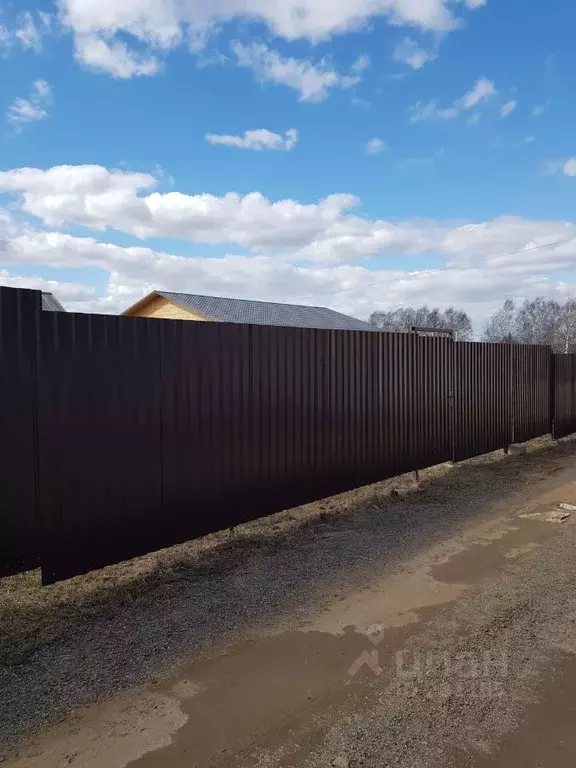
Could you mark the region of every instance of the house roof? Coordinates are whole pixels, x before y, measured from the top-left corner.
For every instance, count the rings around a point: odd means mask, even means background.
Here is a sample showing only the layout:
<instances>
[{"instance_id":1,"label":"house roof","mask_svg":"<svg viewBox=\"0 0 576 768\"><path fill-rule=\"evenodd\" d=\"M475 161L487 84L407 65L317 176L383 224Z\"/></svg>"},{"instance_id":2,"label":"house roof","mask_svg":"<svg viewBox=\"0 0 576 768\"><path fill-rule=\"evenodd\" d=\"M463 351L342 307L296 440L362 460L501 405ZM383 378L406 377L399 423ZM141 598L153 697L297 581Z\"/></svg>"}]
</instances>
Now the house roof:
<instances>
[{"instance_id":1,"label":"house roof","mask_svg":"<svg viewBox=\"0 0 576 768\"><path fill-rule=\"evenodd\" d=\"M344 330L375 330L368 323L324 307L308 306L268 302L160 291L153 292L182 306L197 312L214 321L292 327Z\"/></svg>"},{"instance_id":2,"label":"house roof","mask_svg":"<svg viewBox=\"0 0 576 768\"><path fill-rule=\"evenodd\" d=\"M66 311L64 307L56 297L51 293L46 292L42 292L41 299L42 297L42 310L47 311L57 311L64 312Z\"/></svg>"}]
</instances>

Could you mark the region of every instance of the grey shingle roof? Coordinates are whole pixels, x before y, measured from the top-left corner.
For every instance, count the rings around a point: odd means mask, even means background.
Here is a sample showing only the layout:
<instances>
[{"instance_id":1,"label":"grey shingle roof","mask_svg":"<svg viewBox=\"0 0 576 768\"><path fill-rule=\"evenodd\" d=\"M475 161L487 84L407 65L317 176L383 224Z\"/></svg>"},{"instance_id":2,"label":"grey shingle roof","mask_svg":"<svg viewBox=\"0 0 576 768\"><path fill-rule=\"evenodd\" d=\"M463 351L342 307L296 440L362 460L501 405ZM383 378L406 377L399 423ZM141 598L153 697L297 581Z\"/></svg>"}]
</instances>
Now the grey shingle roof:
<instances>
[{"instance_id":1,"label":"grey shingle roof","mask_svg":"<svg viewBox=\"0 0 576 768\"><path fill-rule=\"evenodd\" d=\"M155 293L185 307L196 311L215 321L237 323L323 329L356 330L375 330L368 323L327 308L217 297L160 291L155 291Z\"/></svg>"},{"instance_id":2,"label":"grey shingle roof","mask_svg":"<svg viewBox=\"0 0 576 768\"><path fill-rule=\"evenodd\" d=\"M66 310L56 297L52 293L42 292L42 310L47 311L58 311L65 312Z\"/></svg>"}]
</instances>

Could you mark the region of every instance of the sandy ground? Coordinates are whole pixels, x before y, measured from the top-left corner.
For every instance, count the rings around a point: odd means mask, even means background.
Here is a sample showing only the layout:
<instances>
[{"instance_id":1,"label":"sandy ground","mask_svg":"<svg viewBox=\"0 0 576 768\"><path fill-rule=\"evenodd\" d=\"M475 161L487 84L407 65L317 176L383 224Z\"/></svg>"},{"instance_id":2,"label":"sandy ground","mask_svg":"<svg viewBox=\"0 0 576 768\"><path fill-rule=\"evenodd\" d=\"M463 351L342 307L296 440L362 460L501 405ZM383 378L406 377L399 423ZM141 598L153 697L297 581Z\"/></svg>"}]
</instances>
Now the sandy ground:
<instances>
[{"instance_id":1,"label":"sandy ground","mask_svg":"<svg viewBox=\"0 0 576 768\"><path fill-rule=\"evenodd\" d=\"M576 443L540 441L522 456L493 455L452 467L445 466L422 472L418 486L407 476L241 527L232 537L225 533L41 591L30 575L0 582L0 697L0 735L5 765L15 768L78 766L85 768L233 767L243 768L431 766L572 767L576 762L576 509L561 511L560 504L576 505Z\"/></svg>"}]
</instances>

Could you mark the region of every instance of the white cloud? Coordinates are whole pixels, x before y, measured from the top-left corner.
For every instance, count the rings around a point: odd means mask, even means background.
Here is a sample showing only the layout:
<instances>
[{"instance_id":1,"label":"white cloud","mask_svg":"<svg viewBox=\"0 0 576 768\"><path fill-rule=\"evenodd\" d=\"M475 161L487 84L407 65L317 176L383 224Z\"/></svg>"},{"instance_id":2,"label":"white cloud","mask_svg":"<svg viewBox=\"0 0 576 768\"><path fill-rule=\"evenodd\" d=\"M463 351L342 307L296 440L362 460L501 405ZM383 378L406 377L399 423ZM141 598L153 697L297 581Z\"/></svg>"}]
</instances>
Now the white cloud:
<instances>
[{"instance_id":1,"label":"white cloud","mask_svg":"<svg viewBox=\"0 0 576 768\"><path fill-rule=\"evenodd\" d=\"M503 104L500 110L501 117L505 118L509 116L516 108L518 104L517 100L509 100Z\"/></svg>"},{"instance_id":2,"label":"white cloud","mask_svg":"<svg viewBox=\"0 0 576 768\"><path fill-rule=\"evenodd\" d=\"M183 238L197 243L233 245L251 249L255 254L272 258L274 264L344 264L352 260L389 254L439 254L457 260L487 257L559 240L576 234L576 227L572 222L534 221L513 217L502 217L478 224L447 225L441 222L396 222L362 217L350 211L360 202L353 195L336 193L314 203L305 204L294 200L270 201L258 192L244 195L229 193L219 197L207 194L190 195L177 192L160 193L154 190L155 180L151 175L108 170L98 166L60 166L46 170L29 168L0 172L0 190L15 195L12 208L37 217L48 227L79 225L98 230L115 229L141 238L154 237ZM44 239L46 252L52 260L66 257L63 249L69 235L54 234L51 241ZM538 251L539 267L548 263L557 249ZM137 248L119 253L137 254L140 259L149 250ZM576 254L576 243L570 247L570 259ZM22 243L27 239L22 235L13 241ZM519 264L528 262L524 254Z\"/></svg>"},{"instance_id":3,"label":"white cloud","mask_svg":"<svg viewBox=\"0 0 576 768\"><path fill-rule=\"evenodd\" d=\"M414 123L431 120L455 119L458 115L459 111L456 107L440 108L436 99L426 103L419 102L410 108L410 122Z\"/></svg>"},{"instance_id":4,"label":"white cloud","mask_svg":"<svg viewBox=\"0 0 576 768\"><path fill-rule=\"evenodd\" d=\"M532 135L528 135L523 138L521 143L525 145L533 143L535 141L536 137Z\"/></svg>"},{"instance_id":5,"label":"white cloud","mask_svg":"<svg viewBox=\"0 0 576 768\"><path fill-rule=\"evenodd\" d=\"M576 176L576 157L572 157L565 162L562 169L564 174L571 177Z\"/></svg>"},{"instance_id":6,"label":"white cloud","mask_svg":"<svg viewBox=\"0 0 576 768\"><path fill-rule=\"evenodd\" d=\"M91 166L62 166L44 170L29 168L0 172L0 190L12 196L9 212L0 210L0 265L9 271L0 272L0 282L43 279L17 276L23 264L67 270L63 283L50 281L31 285L55 292L71 310L120 311L154 287L274 300L292 300L312 295L306 302L323 304L364 317L376 309L401 303L459 304L478 318L510 295L520 297L568 292L575 288L545 276L555 270L576 270L576 241L542 249L538 247L576 236L576 223L567 221L528 220L517 217L501 217L479 223L430 221L398 222L364 217L352 211L359 202L353 195L332 195L310 204L292 200L270 201L260 194L215 196L206 194L159 193L154 176ZM196 243L222 244L250 249L242 255L229 254L219 257L184 257L158 251L143 245L125 247L54 230L71 224L102 230L114 229L140 237L184 238ZM109 280L105 296L98 296L69 276L72 270L88 267L102 270ZM384 267L386 255L394 256L396 266L401 256L422 256L422 266L412 271ZM445 265L457 267L441 273L426 270L428 256L443 257ZM53 231L31 230L31 214ZM371 269L370 257L378 257L378 268ZM568 169L576 174L576 160Z\"/></svg>"},{"instance_id":7,"label":"white cloud","mask_svg":"<svg viewBox=\"0 0 576 768\"><path fill-rule=\"evenodd\" d=\"M34 264L58 269L97 268L108 274L107 294L101 298L90 294L90 288L71 283L66 294L53 282L28 286L54 291L72 311L121 311L154 288L280 301L290 300L330 306L341 311L367 317L375 309L411 303L465 306L476 318L481 317L501 303L504 296L526 297L541 294L551 295L572 292L574 287L541 276L552 269L573 269L576 264L576 247L574 243L543 251L534 251L473 266L465 266L441 272L423 269L410 272L399 269L371 269L364 265L352 264L305 265L266 255L249 256L229 254L220 258L192 258L172 255L143 247L125 247L55 232L29 232L0 244L0 261L6 265ZM480 225L456 227L444 231L444 245L455 266L487 248L501 254L505 242L511 251L514 245L547 242L576 233L575 225L558 222L531 222L515 219L500 219ZM435 231L431 226L426 238ZM396 252L403 252L400 243Z\"/></svg>"},{"instance_id":8,"label":"white cloud","mask_svg":"<svg viewBox=\"0 0 576 768\"><path fill-rule=\"evenodd\" d=\"M465 94L461 101L462 107L465 109L469 109L486 100L497 93L493 82L483 77L477 81L472 90Z\"/></svg>"},{"instance_id":9,"label":"white cloud","mask_svg":"<svg viewBox=\"0 0 576 768\"><path fill-rule=\"evenodd\" d=\"M576 156L566 159L556 159L546 162L543 172L543 175L547 176L551 176L558 173L562 173L567 176L572 177L576 176Z\"/></svg>"},{"instance_id":10,"label":"white cloud","mask_svg":"<svg viewBox=\"0 0 576 768\"><path fill-rule=\"evenodd\" d=\"M50 13L42 11L37 11L38 17L40 21L40 25L43 30L48 32L52 30L54 18L54 16Z\"/></svg>"},{"instance_id":11,"label":"white cloud","mask_svg":"<svg viewBox=\"0 0 576 768\"><path fill-rule=\"evenodd\" d=\"M285 85L294 89L300 93L300 101L320 102L327 97L329 88L348 88L360 82L360 74L344 75L338 73L324 58L316 64L307 59L283 58L278 52L271 49L263 43L253 43L247 46L237 41L233 45L233 50L239 66L249 68L253 70L257 79L263 82L267 81Z\"/></svg>"},{"instance_id":12,"label":"white cloud","mask_svg":"<svg viewBox=\"0 0 576 768\"><path fill-rule=\"evenodd\" d=\"M481 114L480 112L476 112L471 115L466 121L466 125L470 127L475 125L479 122L481 118Z\"/></svg>"},{"instance_id":13,"label":"white cloud","mask_svg":"<svg viewBox=\"0 0 576 768\"><path fill-rule=\"evenodd\" d=\"M466 224L450 228L444 232L440 245L441 252L456 257L456 261L497 256L564 240L576 235L576 226L573 222L548 220L532 220L509 216L504 216L477 224ZM534 257L541 266L546 264L555 253L569 252L571 259L576 255L576 242L564 246L534 251ZM531 257L529 251L522 253L521 258L511 255L494 262L490 269L498 269L512 261L520 266L527 265Z\"/></svg>"},{"instance_id":14,"label":"white cloud","mask_svg":"<svg viewBox=\"0 0 576 768\"><path fill-rule=\"evenodd\" d=\"M37 51L41 49L41 32L36 25L32 14L29 10L20 15L19 25L14 34L24 48L31 48Z\"/></svg>"},{"instance_id":15,"label":"white cloud","mask_svg":"<svg viewBox=\"0 0 576 768\"><path fill-rule=\"evenodd\" d=\"M39 99L50 99L52 96L52 88L46 81L42 80L36 80L33 84L34 91Z\"/></svg>"},{"instance_id":16,"label":"white cloud","mask_svg":"<svg viewBox=\"0 0 576 768\"><path fill-rule=\"evenodd\" d=\"M420 47L414 39L405 36L401 42L396 45L393 54L393 60L407 65L416 70L421 69L426 63L435 59L437 55L435 52L427 51Z\"/></svg>"},{"instance_id":17,"label":"white cloud","mask_svg":"<svg viewBox=\"0 0 576 768\"><path fill-rule=\"evenodd\" d=\"M366 145L366 149L367 153L372 154L376 154L381 152L385 148L385 144L379 137L374 137L368 141Z\"/></svg>"},{"instance_id":18,"label":"white cloud","mask_svg":"<svg viewBox=\"0 0 576 768\"><path fill-rule=\"evenodd\" d=\"M28 99L18 98L10 105L7 115L9 122L19 130L23 124L35 121L43 120L48 117L48 108L52 102L52 90L50 85L44 80L36 80L33 84L32 91Z\"/></svg>"},{"instance_id":19,"label":"white cloud","mask_svg":"<svg viewBox=\"0 0 576 768\"><path fill-rule=\"evenodd\" d=\"M455 100L450 107L442 108L439 107L437 100L433 100L427 103L419 102L410 108L410 122L414 123L423 121L432 120L453 119L459 116L463 112L473 108L486 101L497 93L496 87L493 82L485 78L480 78L475 84L473 88L462 97Z\"/></svg>"},{"instance_id":20,"label":"white cloud","mask_svg":"<svg viewBox=\"0 0 576 768\"><path fill-rule=\"evenodd\" d=\"M192 38L197 46L206 40L212 30L229 21L262 22L275 36L290 40L305 39L314 42L328 39L335 35L359 29L372 19L385 16L393 25L404 25L437 32L445 32L459 26L459 20L455 17L452 3L447 0L322 0L284 0L280 2L269 2L265 0L139 0L98 0L60 0L61 19L76 35L100 37L110 41L120 34L130 35L136 40L158 49L168 50ZM477 3L467 0L468 7L475 7Z\"/></svg>"},{"instance_id":21,"label":"white cloud","mask_svg":"<svg viewBox=\"0 0 576 768\"><path fill-rule=\"evenodd\" d=\"M304 39L314 43L329 40L334 36L361 29L372 20L383 18L395 26L403 26L443 34L462 26L452 0L329 0L283 0L279 2L264 0L121 0L59 0L60 18L63 25L71 31L76 39L76 56L86 65L93 66L92 61L84 59L102 44L113 51L119 43L124 50L121 57L150 63L148 75L159 69L153 67L154 53L163 53L186 43L191 52L197 54L208 45L211 35L228 22L262 23L274 37L292 41ZM485 0L465 0L465 5L472 10ZM100 66L97 70L114 74L116 69ZM143 73L136 67L132 69L133 75ZM102 52L98 58L108 58Z\"/></svg>"},{"instance_id":22,"label":"white cloud","mask_svg":"<svg viewBox=\"0 0 576 768\"><path fill-rule=\"evenodd\" d=\"M75 37L75 56L78 61L91 70L106 73L121 79L127 79L137 76L153 76L160 70L160 64L157 58L153 56L143 55L129 50L125 43L120 41L109 42L99 37L92 35L83 35Z\"/></svg>"},{"instance_id":23,"label":"white cloud","mask_svg":"<svg viewBox=\"0 0 576 768\"><path fill-rule=\"evenodd\" d=\"M84 302L95 295L95 289L91 286L80 284L47 279L35 276L22 276L16 275L4 269L0 269L0 285L4 287L22 288L25 289L54 293L63 301L69 300L79 302Z\"/></svg>"},{"instance_id":24,"label":"white cloud","mask_svg":"<svg viewBox=\"0 0 576 768\"><path fill-rule=\"evenodd\" d=\"M31 50L37 53L41 51L44 36L51 32L53 15L42 11L24 11L17 15L12 26L0 25L0 46L6 56L16 44L27 50Z\"/></svg>"},{"instance_id":25,"label":"white cloud","mask_svg":"<svg viewBox=\"0 0 576 768\"><path fill-rule=\"evenodd\" d=\"M371 62L370 57L366 54L361 54L351 66L351 72L356 74L360 74L371 66Z\"/></svg>"},{"instance_id":26,"label":"white cloud","mask_svg":"<svg viewBox=\"0 0 576 768\"><path fill-rule=\"evenodd\" d=\"M206 134L205 138L207 142L216 145L225 145L244 149L257 150L272 150L291 151L295 146L298 140L298 132L294 129L288 129L283 136L265 129L246 130L242 136L228 135L222 135L210 133Z\"/></svg>"},{"instance_id":27,"label":"white cloud","mask_svg":"<svg viewBox=\"0 0 576 768\"><path fill-rule=\"evenodd\" d=\"M20 234L25 229L22 225L22 222L9 211L0 207L0 240Z\"/></svg>"},{"instance_id":28,"label":"white cloud","mask_svg":"<svg viewBox=\"0 0 576 768\"><path fill-rule=\"evenodd\" d=\"M155 191L140 197L138 192L153 188L156 180L150 175L110 171L99 166L57 166L46 171L28 168L0 173L0 189L9 192L21 192L22 210L38 217L51 227L75 224L99 230L113 228L143 238L157 236L179 237L206 243L234 243L257 247L277 246L292 247L311 239L358 202L354 196L342 194L330 195L317 203L303 204L293 200L282 200L272 203L259 193L243 195L228 193L220 197L208 194L189 195L177 192L159 193Z\"/></svg>"}]
</instances>

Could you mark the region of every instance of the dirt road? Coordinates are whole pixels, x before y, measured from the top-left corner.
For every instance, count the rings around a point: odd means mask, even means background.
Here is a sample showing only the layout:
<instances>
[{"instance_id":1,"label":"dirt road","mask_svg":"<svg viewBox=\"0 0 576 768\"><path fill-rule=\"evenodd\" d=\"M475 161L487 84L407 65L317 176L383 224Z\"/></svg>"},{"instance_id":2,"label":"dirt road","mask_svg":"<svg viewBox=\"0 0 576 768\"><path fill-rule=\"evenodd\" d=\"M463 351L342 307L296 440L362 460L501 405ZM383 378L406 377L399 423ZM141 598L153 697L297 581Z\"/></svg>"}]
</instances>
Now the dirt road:
<instances>
[{"instance_id":1,"label":"dirt road","mask_svg":"<svg viewBox=\"0 0 576 768\"><path fill-rule=\"evenodd\" d=\"M576 444L539 442L526 456L492 456L423 473L419 487L406 477L248 526L233 541L223 535L168 555L153 577L140 562L141 583L132 579L129 602L120 568L109 571L110 589L94 578L43 597L44 605L33 609L36 622L43 609L65 602L67 625L60 635L54 626L44 642L25 636L23 618L17 631L29 649L28 657L7 656L0 682L3 709L0 728L6 748L5 765L18 768L76 765L85 768L196 768L365 767L565 767L576 765ZM86 609L89 594L106 592L96 608ZM84 609L69 616L74 601Z\"/></svg>"}]
</instances>

